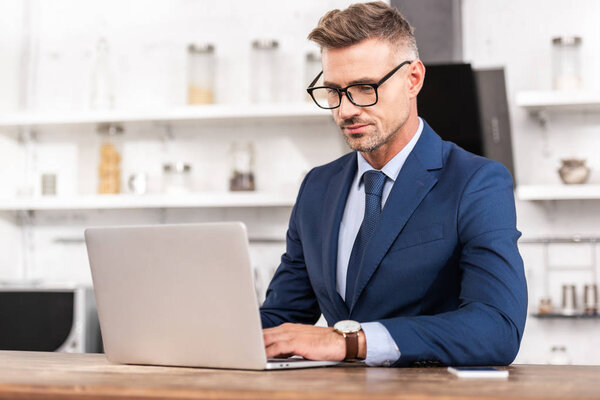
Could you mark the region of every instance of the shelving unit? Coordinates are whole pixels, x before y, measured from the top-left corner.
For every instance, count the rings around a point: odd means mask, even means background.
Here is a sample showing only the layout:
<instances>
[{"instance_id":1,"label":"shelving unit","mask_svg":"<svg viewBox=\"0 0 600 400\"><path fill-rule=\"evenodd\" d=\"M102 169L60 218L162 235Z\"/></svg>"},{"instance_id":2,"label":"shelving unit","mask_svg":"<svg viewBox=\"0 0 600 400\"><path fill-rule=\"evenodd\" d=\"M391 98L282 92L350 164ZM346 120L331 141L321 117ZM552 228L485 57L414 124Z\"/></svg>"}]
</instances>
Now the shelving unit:
<instances>
[{"instance_id":1,"label":"shelving unit","mask_svg":"<svg viewBox=\"0 0 600 400\"><path fill-rule=\"evenodd\" d=\"M516 105L525 109L533 116L538 119L539 123L543 126L547 125L548 116L548 112L600 112L600 91L588 91L580 90L578 91L528 91L518 92L515 99Z\"/></svg>"},{"instance_id":2,"label":"shelving unit","mask_svg":"<svg viewBox=\"0 0 600 400\"><path fill-rule=\"evenodd\" d=\"M292 123L309 122L325 122L332 119L329 111L320 109L310 102L301 103L210 105L189 106L167 109L89 111L73 112L62 111L6 114L0 116L0 133L9 134L20 133L44 128L108 124L132 124L155 123L171 124L182 123L213 123L220 124L234 121L241 122L262 122L269 123L283 121ZM223 192L197 193L180 196L171 196L158 194L138 196L132 195L97 195L46 197L0 198L0 211L73 210L151 208L211 208L234 207L291 207L294 203L296 194L253 192L239 193Z\"/></svg>"},{"instance_id":3,"label":"shelving unit","mask_svg":"<svg viewBox=\"0 0 600 400\"><path fill-rule=\"evenodd\" d=\"M578 91L526 91L518 92L516 96L516 105L524 109L540 122L543 127L548 123L548 113L553 112L600 112L600 91L592 91L580 90ZM590 184L571 185L559 184L539 185L519 185L516 190L516 196L519 200L532 201L563 200L600 200L600 185Z\"/></svg>"},{"instance_id":4,"label":"shelving unit","mask_svg":"<svg viewBox=\"0 0 600 400\"><path fill-rule=\"evenodd\" d=\"M214 192L212 193L198 193L182 195L96 195L65 197L41 197L0 199L0 211L33 211L56 210L129 209L136 208L192 208L275 207L292 207L295 202L295 194L288 194L261 192Z\"/></svg>"},{"instance_id":5,"label":"shelving unit","mask_svg":"<svg viewBox=\"0 0 600 400\"><path fill-rule=\"evenodd\" d=\"M553 185L519 185L516 189L516 195L519 200L532 201L563 200L595 200L600 199L600 185L586 184L574 185L557 184Z\"/></svg>"},{"instance_id":6,"label":"shelving unit","mask_svg":"<svg viewBox=\"0 0 600 400\"><path fill-rule=\"evenodd\" d=\"M36 174L40 171L26 171L32 168L30 163L41 133L46 141L52 141L56 133L61 140L68 140L81 132L94 133L99 124L118 124L138 135L147 135L150 141L170 140L171 129L188 128L190 132L207 130L194 128L208 126L237 130L238 126L250 125L254 127L242 131L259 131L263 127L286 125L304 126L308 124L333 124L330 112L307 102L291 104L222 104L134 110L78 111L52 111L4 114L0 115L0 134L14 140L23 149L25 176ZM297 192L286 186L268 191L244 192L213 191L177 195L157 194L134 195L130 194L106 195L86 195L68 194L53 196L8 197L0 198L0 217L15 224L22 237L21 275L27 280L34 261L33 253L35 249L33 232L36 216L52 219L51 211L91 211L89 218L93 218L93 210L115 210L154 209L161 211L155 215L158 220L144 218L144 223L162 223L168 209L214 209L217 215L228 215L229 209L246 209L250 223L262 218L273 211L275 220L284 215L295 203ZM285 236L277 227L267 225L263 228L253 228L251 241L281 243ZM82 244L82 237L79 233L57 233L53 245ZM119 218L117 214L108 216L109 221ZM86 220L89 216L85 213L81 220ZM236 218L244 218L236 212ZM290 135L284 131L281 135ZM249 209L262 210L257 212ZM61 215L55 218L65 218ZM268 210L265 214L262 209Z\"/></svg>"},{"instance_id":7,"label":"shelving unit","mask_svg":"<svg viewBox=\"0 0 600 400\"><path fill-rule=\"evenodd\" d=\"M555 313L543 314L537 313L533 313L535 314L531 314L532 317L542 319L596 319L600 319L600 315L596 314L591 315L585 314L567 315Z\"/></svg>"},{"instance_id":8,"label":"shelving unit","mask_svg":"<svg viewBox=\"0 0 600 400\"><path fill-rule=\"evenodd\" d=\"M593 276L594 282L598 276L598 271L596 263L597 257L597 247L600 242L600 237L590 236L571 236L569 237L553 237L525 238L521 239L519 243L528 244L535 244L543 246L544 285L544 297L548 297L549 289L549 274L558 271L587 271ZM554 266L550 266L549 246L555 244L586 244L591 246L591 265L580 267ZM555 312L551 313L535 313L529 314L533 317L541 319L598 319L600 316L596 314L592 315L584 314L567 315L560 313Z\"/></svg>"},{"instance_id":9,"label":"shelving unit","mask_svg":"<svg viewBox=\"0 0 600 400\"><path fill-rule=\"evenodd\" d=\"M528 91L518 92L516 96L516 105L525 109L531 113L546 111L600 111L600 91L585 91Z\"/></svg>"},{"instance_id":10,"label":"shelving unit","mask_svg":"<svg viewBox=\"0 0 600 400\"><path fill-rule=\"evenodd\" d=\"M325 120L331 117L329 112L308 103L249 105L207 105L191 106L169 109L140 110L88 111L77 112L63 111L7 114L0 116L0 130L46 126L83 125L111 123L175 122L192 121L217 122L235 121L286 120Z\"/></svg>"}]
</instances>

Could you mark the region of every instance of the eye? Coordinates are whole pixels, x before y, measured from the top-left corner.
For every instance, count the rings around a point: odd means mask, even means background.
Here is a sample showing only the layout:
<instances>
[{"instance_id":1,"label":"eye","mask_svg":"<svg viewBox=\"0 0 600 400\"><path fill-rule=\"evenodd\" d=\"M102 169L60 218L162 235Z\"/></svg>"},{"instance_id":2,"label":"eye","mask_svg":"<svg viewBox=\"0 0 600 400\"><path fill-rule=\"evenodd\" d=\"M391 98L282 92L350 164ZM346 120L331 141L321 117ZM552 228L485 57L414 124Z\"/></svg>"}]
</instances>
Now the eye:
<instances>
[{"instance_id":1,"label":"eye","mask_svg":"<svg viewBox=\"0 0 600 400\"><path fill-rule=\"evenodd\" d=\"M333 88L328 88L330 87L326 88L328 96L329 95L337 95L337 89Z\"/></svg>"},{"instance_id":2,"label":"eye","mask_svg":"<svg viewBox=\"0 0 600 400\"><path fill-rule=\"evenodd\" d=\"M366 94L371 94L374 92L374 88L372 86L366 85L359 85L355 87L355 90L357 90L361 93Z\"/></svg>"}]
</instances>

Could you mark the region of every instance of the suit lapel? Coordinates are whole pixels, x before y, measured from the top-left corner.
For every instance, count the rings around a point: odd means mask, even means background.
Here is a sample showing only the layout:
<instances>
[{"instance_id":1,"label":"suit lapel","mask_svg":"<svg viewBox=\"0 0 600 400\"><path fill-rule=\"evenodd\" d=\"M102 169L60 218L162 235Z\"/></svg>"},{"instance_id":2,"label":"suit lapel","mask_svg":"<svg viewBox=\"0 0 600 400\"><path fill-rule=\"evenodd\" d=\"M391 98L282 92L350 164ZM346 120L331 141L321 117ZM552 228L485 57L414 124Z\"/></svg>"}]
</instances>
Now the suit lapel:
<instances>
[{"instance_id":1,"label":"suit lapel","mask_svg":"<svg viewBox=\"0 0 600 400\"><path fill-rule=\"evenodd\" d=\"M356 290L350 310L350 314L371 277L378 267L389 248L396 239L415 210L435 185L437 181L435 174L429 171L442 168L442 141L424 121L423 131L415 147L408 157L395 182L382 212L381 219L365 251L364 260L359 273Z\"/></svg>"},{"instance_id":2,"label":"suit lapel","mask_svg":"<svg viewBox=\"0 0 600 400\"><path fill-rule=\"evenodd\" d=\"M339 229L350 187L357 169L356 152L352 157L348 157L348 161L342 167L337 174L333 176L327 190L323 206L325 219L324 223L323 264L323 274L330 298L336 309L340 317L347 318L348 310L346 305L336 289L336 281L337 259Z\"/></svg>"}]
</instances>

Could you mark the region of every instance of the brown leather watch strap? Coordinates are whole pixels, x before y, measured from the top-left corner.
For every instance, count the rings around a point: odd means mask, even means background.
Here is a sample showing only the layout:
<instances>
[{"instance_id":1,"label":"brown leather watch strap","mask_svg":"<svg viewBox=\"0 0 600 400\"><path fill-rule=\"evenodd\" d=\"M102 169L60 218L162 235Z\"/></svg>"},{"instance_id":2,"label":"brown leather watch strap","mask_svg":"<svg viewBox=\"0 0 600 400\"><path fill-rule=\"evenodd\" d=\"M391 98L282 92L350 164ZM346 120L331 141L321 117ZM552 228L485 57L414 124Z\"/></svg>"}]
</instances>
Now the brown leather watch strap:
<instances>
[{"instance_id":1,"label":"brown leather watch strap","mask_svg":"<svg viewBox=\"0 0 600 400\"><path fill-rule=\"evenodd\" d=\"M358 355L359 345L359 332L354 332L352 333L344 333L344 335L346 346L346 355L345 360L351 360L356 359Z\"/></svg>"}]
</instances>

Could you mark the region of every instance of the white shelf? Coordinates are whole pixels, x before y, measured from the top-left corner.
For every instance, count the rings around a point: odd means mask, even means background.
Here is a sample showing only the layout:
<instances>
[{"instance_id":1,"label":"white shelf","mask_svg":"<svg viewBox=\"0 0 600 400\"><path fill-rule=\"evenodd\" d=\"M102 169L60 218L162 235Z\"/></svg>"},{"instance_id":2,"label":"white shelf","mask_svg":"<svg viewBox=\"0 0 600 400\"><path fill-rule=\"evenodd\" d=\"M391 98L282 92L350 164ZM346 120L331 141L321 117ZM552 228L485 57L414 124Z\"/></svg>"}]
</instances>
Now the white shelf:
<instances>
[{"instance_id":1,"label":"white shelf","mask_svg":"<svg viewBox=\"0 0 600 400\"><path fill-rule=\"evenodd\" d=\"M214 192L212 193L200 193L181 195L93 195L70 197L35 197L4 199L0 199L0 211L75 210L106 209L157 208L222 208L245 207L290 207L294 205L296 194L288 194L261 192Z\"/></svg>"},{"instance_id":2,"label":"white shelf","mask_svg":"<svg viewBox=\"0 0 600 400\"><path fill-rule=\"evenodd\" d=\"M546 110L549 111L580 111L585 110L600 111L600 91L526 91L517 93L516 98L516 102L517 106L524 108L530 112L534 113Z\"/></svg>"},{"instance_id":3,"label":"white shelf","mask_svg":"<svg viewBox=\"0 0 600 400\"><path fill-rule=\"evenodd\" d=\"M521 200L535 201L550 200L587 200L600 199L600 185L589 184L571 185L558 185L518 185L516 192L517 198Z\"/></svg>"},{"instance_id":4,"label":"white shelf","mask_svg":"<svg viewBox=\"0 0 600 400\"><path fill-rule=\"evenodd\" d=\"M55 111L51 112L20 113L0 115L0 128L33 127L39 126L95 124L106 123L129 123L169 121L213 121L218 122L233 121L268 120L281 120L315 118L325 120L330 117L331 113L318 107L310 102L293 104L236 105L209 105L189 106L171 109L137 110L90 111L84 112Z\"/></svg>"}]
</instances>

